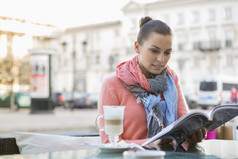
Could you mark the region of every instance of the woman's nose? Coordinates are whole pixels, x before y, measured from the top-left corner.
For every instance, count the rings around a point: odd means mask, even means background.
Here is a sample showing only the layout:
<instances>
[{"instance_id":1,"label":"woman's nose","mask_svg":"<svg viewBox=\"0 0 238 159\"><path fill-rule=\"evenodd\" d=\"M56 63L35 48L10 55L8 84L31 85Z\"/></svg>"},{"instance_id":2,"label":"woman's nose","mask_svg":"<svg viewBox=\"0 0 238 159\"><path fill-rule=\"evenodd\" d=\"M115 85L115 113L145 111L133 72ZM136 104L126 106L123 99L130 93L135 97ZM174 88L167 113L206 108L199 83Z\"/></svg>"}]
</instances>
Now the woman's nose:
<instances>
[{"instance_id":1,"label":"woman's nose","mask_svg":"<svg viewBox=\"0 0 238 159\"><path fill-rule=\"evenodd\" d=\"M157 56L157 61L164 61L164 55L165 54L161 53Z\"/></svg>"}]
</instances>

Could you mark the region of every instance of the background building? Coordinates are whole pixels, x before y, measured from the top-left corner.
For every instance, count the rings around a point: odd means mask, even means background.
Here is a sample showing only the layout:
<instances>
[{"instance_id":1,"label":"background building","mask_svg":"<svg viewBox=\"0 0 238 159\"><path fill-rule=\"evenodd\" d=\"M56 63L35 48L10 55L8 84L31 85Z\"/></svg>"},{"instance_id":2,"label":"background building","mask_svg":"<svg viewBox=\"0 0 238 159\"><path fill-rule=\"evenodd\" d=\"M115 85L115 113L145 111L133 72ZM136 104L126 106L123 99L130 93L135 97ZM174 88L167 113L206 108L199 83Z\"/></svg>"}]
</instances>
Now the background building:
<instances>
[{"instance_id":1,"label":"background building","mask_svg":"<svg viewBox=\"0 0 238 159\"><path fill-rule=\"evenodd\" d=\"M133 48L139 28L139 21L141 17L148 15L155 19L160 19L172 27L174 39L172 57L169 64L178 74L184 91L192 91L194 94L198 89L199 81L202 76L213 75L231 75L238 80L238 18L238 4L237 0L171 0L160 0L150 3L139 3L132 0L122 8L124 16L118 21L90 25L67 29L62 35L60 39L61 48L61 52L57 55L56 60L54 75L55 79L54 84L55 89L59 91L68 91L75 90L85 92L99 92L102 81L107 75L115 71L117 65L122 62L136 55Z\"/></svg>"},{"instance_id":2,"label":"background building","mask_svg":"<svg viewBox=\"0 0 238 159\"><path fill-rule=\"evenodd\" d=\"M6 57L10 60L12 54L18 59L13 60L12 65L15 63L21 65L21 69L12 69L12 71L22 78L16 80L15 83L29 83L27 74L21 71L28 72L31 70L23 65L29 61L29 53L48 53L52 54L52 88L54 92L73 91L93 93L98 93L103 79L109 74L114 72L118 64L136 55L133 48L139 28L139 21L141 17L148 15L155 19L159 19L169 24L173 31L174 40L173 47L173 54L169 64L178 74L184 91L191 90L195 93L198 89L199 81L202 76L213 75L231 75L238 80L238 19L236 18L238 14L238 0L188 0L160 0L149 3L139 3L135 1L131 1L122 8L123 18L117 21L113 21L77 27L73 28L69 28L62 32L58 32L56 27L49 25L34 23L24 20L6 17L1 17L0 30L0 54L1 58ZM7 79L2 77L7 75L1 72L1 79ZM16 61L21 59L21 63ZM0 71L3 72L3 66ZM1 64L5 67L8 65ZM10 82L10 77L7 77Z\"/></svg>"},{"instance_id":3,"label":"background building","mask_svg":"<svg viewBox=\"0 0 238 159\"><path fill-rule=\"evenodd\" d=\"M93 93L98 93L103 79L106 76L112 72L114 72L117 64L121 61L123 49L124 49L122 41L121 32L121 21L114 21L110 22L77 27L66 29L62 35L60 39L61 49L61 53L55 56L55 65L53 66L56 70L54 72L53 76L56 80L54 81L55 91L73 91Z\"/></svg>"}]
</instances>

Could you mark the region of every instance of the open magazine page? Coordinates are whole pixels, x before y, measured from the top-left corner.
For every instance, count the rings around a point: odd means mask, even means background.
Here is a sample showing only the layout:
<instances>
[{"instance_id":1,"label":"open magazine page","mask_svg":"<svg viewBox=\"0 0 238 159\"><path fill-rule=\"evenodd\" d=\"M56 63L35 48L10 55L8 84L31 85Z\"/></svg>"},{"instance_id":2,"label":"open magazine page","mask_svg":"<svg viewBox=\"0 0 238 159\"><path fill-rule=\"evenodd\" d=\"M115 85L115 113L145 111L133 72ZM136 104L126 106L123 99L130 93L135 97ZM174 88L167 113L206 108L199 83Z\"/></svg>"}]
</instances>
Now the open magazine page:
<instances>
[{"instance_id":1,"label":"open magazine page","mask_svg":"<svg viewBox=\"0 0 238 159\"><path fill-rule=\"evenodd\" d=\"M170 137L180 140L182 132L184 132L187 136L191 135L192 130L195 130L201 128L205 126L209 123L209 118L207 114L203 112L199 111L194 111L187 114L180 118L170 125L165 128L153 137L143 144L141 145L143 146L148 144L160 138L172 136Z\"/></svg>"},{"instance_id":2,"label":"open magazine page","mask_svg":"<svg viewBox=\"0 0 238 159\"><path fill-rule=\"evenodd\" d=\"M212 125L210 126L209 131L211 131L215 129L223 124L224 124L232 119L238 115L238 105L220 105L222 106L218 106L213 109L210 114L210 120L216 119L215 120L217 121Z\"/></svg>"}]
</instances>

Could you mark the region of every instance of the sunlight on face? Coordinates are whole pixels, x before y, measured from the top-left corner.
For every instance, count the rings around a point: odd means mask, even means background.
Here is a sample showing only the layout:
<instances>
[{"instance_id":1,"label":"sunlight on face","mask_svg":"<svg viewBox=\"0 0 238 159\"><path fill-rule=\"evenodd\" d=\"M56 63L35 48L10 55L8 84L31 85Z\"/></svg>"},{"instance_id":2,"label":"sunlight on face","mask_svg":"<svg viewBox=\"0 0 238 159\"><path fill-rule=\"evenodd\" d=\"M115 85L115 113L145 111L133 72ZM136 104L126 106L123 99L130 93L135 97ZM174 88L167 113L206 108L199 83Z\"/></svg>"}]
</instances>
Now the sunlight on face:
<instances>
[{"instance_id":1,"label":"sunlight on face","mask_svg":"<svg viewBox=\"0 0 238 159\"><path fill-rule=\"evenodd\" d=\"M166 67L169 60L171 56L172 46L172 36L170 35L164 35L156 33L151 33L148 39L144 41L142 45L139 45L138 41L137 43L136 41L135 45L138 55L138 59L139 65L143 73L147 78L151 78L151 74L160 74L164 69Z\"/></svg>"}]
</instances>

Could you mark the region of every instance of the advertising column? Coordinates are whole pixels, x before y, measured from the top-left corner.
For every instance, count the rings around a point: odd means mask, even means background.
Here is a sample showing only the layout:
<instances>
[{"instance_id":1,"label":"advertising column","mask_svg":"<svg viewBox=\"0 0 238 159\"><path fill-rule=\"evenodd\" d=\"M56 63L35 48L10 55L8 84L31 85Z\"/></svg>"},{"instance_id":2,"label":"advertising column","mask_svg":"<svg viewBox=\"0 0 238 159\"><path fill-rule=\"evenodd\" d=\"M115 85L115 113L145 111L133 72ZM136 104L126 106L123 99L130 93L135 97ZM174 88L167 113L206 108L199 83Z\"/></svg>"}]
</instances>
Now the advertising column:
<instances>
[{"instance_id":1,"label":"advertising column","mask_svg":"<svg viewBox=\"0 0 238 159\"><path fill-rule=\"evenodd\" d=\"M50 67L51 63L51 55L49 54L43 53L45 54L36 53L32 53L32 60L31 58L32 64L32 75L31 80L32 78L31 89L31 96L32 100L31 113L47 113L51 112L52 114L51 94L51 71Z\"/></svg>"}]
</instances>

